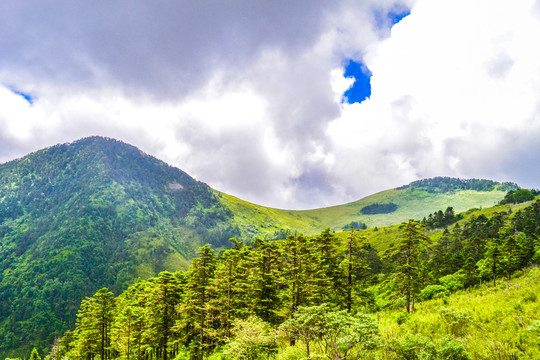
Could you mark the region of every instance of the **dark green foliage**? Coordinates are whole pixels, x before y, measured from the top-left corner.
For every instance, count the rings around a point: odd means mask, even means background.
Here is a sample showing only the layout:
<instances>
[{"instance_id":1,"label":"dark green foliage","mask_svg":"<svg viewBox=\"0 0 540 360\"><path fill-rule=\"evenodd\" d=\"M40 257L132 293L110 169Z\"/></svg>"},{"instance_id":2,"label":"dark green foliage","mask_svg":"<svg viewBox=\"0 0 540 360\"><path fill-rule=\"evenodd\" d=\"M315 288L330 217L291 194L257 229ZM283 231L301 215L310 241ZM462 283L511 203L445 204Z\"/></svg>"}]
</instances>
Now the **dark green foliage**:
<instances>
[{"instance_id":1,"label":"dark green foliage","mask_svg":"<svg viewBox=\"0 0 540 360\"><path fill-rule=\"evenodd\" d=\"M365 244L355 229L340 237L327 229L316 237L293 236L274 242L256 240L251 246L232 238L233 247L216 256L209 246L201 247L189 270L183 273L161 273L158 277L138 282L130 287L114 301L112 321L107 327L101 327L97 309L99 294L82 302L79 319L74 333L67 332L53 347L54 355L75 358L100 356L103 347L103 358L116 357L152 360L182 358L203 359L216 352L245 359L271 355L275 352L276 338L272 329L279 328L284 332L284 341L293 344L301 339L307 356L315 345L318 353L334 358L370 356L366 351L378 345L377 325L370 317L359 313L396 304L413 313L415 302L441 297L446 305L450 293L500 276L514 273L533 261L538 244L536 237L515 231L518 223L528 224L537 216L538 202L516 214L496 213L491 217L477 216L460 226L445 230L438 242L432 246L418 220L401 224L401 237L396 239L381 262L371 245ZM467 336L478 321L469 312L458 308L438 308L442 332L449 337L433 339L417 334L386 338L384 351L403 359L469 359L465 346L458 338ZM401 328L417 326L414 315L404 312L395 319ZM537 303L537 296L531 293L522 297L522 306ZM110 329L105 342L96 329ZM395 294L400 298L384 305L384 298Z\"/></svg>"},{"instance_id":2,"label":"dark green foliage","mask_svg":"<svg viewBox=\"0 0 540 360\"><path fill-rule=\"evenodd\" d=\"M464 218L462 214L455 214L452 207L448 207L444 212L440 210L431 214L426 218L423 219L422 222L424 225L431 229L440 228L445 228L452 224Z\"/></svg>"},{"instance_id":3,"label":"dark green foliage","mask_svg":"<svg viewBox=\"0 0 540 360\"><path fill-rule=\"evenodd\" d=\"M353 221L348 224L342 227L343 230L348 230L352 227L354 229L359 229L363 230L367 229L367 227L365 223L354 221Z\"/></svg>"},{"instance_id":4,"label":"dark green foliage","mask_svg":"<svg viewBox=\"0 0 540 360\"><path fill-rule=\"evenodd\" d=\"M526 189L520 188L522 189L513 190L509 191L505 196L503 200L501 200L500 204L515 204L533 200L535 196L535 195L532 190Z\"/></svg>"},{"instance_id":5,"label":"dark green foliage","mask_svg":"<svg viewBox=\"0 0 540 360\"><path fill-rule=\"evenodd\" d=\"M76 327L73 334L70 354L75 357L92 359L98 356L102 359L106 360L111 358L111 326L113 318L114 306L114 301L113 294L105 288L98 291L92 298L87 298L82 301L80 310L77 315L77 320Z\"/></svg>"},{"instance_id":6,"label":"dark green foliage","mask_svg":"<svg viewBox=\"0 0 540 360\"><path fill-rule=\"evenodd\" d=\"M375 203L370 205L369 205L362 208L360 212L365 215L386 214L391 213L397 210L398 206L396 204L392 203Z\"/></svg>"},{"instance_id":7,"label":"dark green foliage","mask_svg":"<svg viewBox=\"0 0 540 360\"><path fill-rule=\"evenodd\" d=\"M435 245L429 246L417 221L404 225L402 239L388 239L393 243L387 257L381 261L376 250L352 232L350 240L326 230L316 237L290 236L284 241L255 241L249 246L235 239L233 248L216 255L210 246L201 247L188 272L160 272L185 268L198 246L210 242L217 249L230 246L229 238L240 234L231 220L232 214L221 205L211 189L183 173L125 144L102 138L88 138L72 144L60 145L0 166L0 354L27 354L35 343L41 351L53 344L51 356L77 358L169 360L187 353L193 358L202 358L240 336L233 331L235 321L255 318L272 327L297 317L300 307L327 304L337 312L336 319L326 318L328 325L346 323L356 312L392 306L393 302L380 301L385 292L405 297L412 312L414 299L435 297L503 275L509 276L540 259L540 201L513 214L499 212L490 217L482 215L446 231ZM449 340L448 344L434 344L436 354L459 352L460 344ZM433 215L446 221L456 217L450 207ZM489 187L487 182L460 184L476 190ZM121 295L115 299L109 290L96 291L104 286ZM79 303L79 320L73 328ZM433 189L441 190L440 182L435 182ZM377 236L384 236L388 229L381 229ZM133 283L138 276L148 279Z\"/></svg>"},{"instance_id":8,"label":"dark green foliage","mask_svg":"<svg viewBox=\"0 0 540 360\"><path fill-rule=\"evenodd\" d=\"M11 354L21 354L31 350L26 344L35 344L42 348L51 343L55 337L73 325L78 306L83 298L106 286L117 294L139 276L150 277L165 269L177 270L188 266L184 259L193 257L196 248L204 243L211 243L218 247L228 245L228 239L238 233L229 210L225 209L209 187L193 179L183 172L141 152L136 148L111 139L92 137L69 144L58 145L29 155L21 159L0 165L0 272L2 276L0 284L0 355L7 355L10 349L22 349Z\"/></svg>"},{"instance_id":9,"label":"dark green foliage","mask_svg":"<svg viewBox=\"0 0 540 360\"><path fill-rule=\"evenodd\" d=\"M214 280L215 282L216 258L214 252L207 244L198 250L199 256L194 260L190 268L187 278L185 300L180 306L180 312L184 314L178 321L178 326L185 335L186 341L192 350L192 357L196 359L202 359L208 354L210 350L216 346L219 340L216 335L214 329L220 325L217 319L217 309L210 306L215 295Z\"/></svg>"},{"instance_id":10,"label":"dark green foliage","mask_svg":"<svg viewBox=\"0 0 540 360\"><path fill-rule=\"evenodd\" d=\"M418 190L425 191L429 193L444 193L462 190L487 191L493 191L498 184L499 190L514 190L518 188L517 184L507 183L500 184L494 181L478 179L461 179L446 177L435 177L435 178L420 180L413 182L408 185L397 188L400 189L410 189L411 191Z\"/></svg>"}]
</instances>

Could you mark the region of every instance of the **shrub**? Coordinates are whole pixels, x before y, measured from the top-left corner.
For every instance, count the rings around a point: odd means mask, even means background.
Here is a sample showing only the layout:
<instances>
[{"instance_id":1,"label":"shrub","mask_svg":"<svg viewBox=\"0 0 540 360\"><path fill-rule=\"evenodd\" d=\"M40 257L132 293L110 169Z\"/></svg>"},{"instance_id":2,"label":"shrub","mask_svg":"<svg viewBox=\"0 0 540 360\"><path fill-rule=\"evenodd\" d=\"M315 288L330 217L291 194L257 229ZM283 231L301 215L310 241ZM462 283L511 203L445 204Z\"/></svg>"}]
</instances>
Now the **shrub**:
<instances>
[{"instance_id":1,"label":"shrub","mask_svg":"<svg viewBox=\"0 0 540 360\"><path fill-rule=\"evenodd\" d=\"M389 344L387 346L388 350L395 353L398 359L414 360L427 359L435 359L437 352L435 345L430 340L430 339L421 334L407 334L400 338L390 340Z\"/></svg>"},{"instance_id":2,"label":"shrub","mask_svg":"<svg viewBox=\"0 0 540 360\"><path fill-rule=\"evenodd\" d=\"M462 276L460 276L455 274L451 274L442 277L438 279L439 283L445 287L451 292L455 292L456 291L464 288L464 284Z\"/></svg>"},{"instance_id":3,"label":"shrub","mask_svg":"<svg viewBox=\"0 0 540 360\"><path fill-rule=\"evenodd\" d=\"M403 324L410 318L410 314L405 312L401 312L403 313L399 313L396 317L396 321L398 325L402 325Z\"/></svg>"},{"instance_id":4,"label":"shrub","mask_svg":"<svg viewBox=\"0 0 540 360\"><path fill-rule=\"evenodd\" d=\"M238 319L234 322L232 330L234 337L227 345L224 354L237 359L251 360L267 358L271 355L277 353L276 335L269 325L259 318L255 316L251 316L245 320Z\"/></svg>"},{"instance_id":5,"label":"shrub","mask_svg":"<svg viewBox=\"0 0 540 360\"><path fill-rule=\"evenodd\" d=\"M470 356L465 352L465 346L459 342L452 340L450 337L446 337L441 340L439 347L437 351L437 359L444 360L471 360Z\"/></svg>"},{"instance_id":6,"label":"shrub","mask_svg":"<svg viewBox=\"0 0 540 360\"><path fill-rule=\"evenodd\" d=\"M448 290L445 286L441 285L428 285L421 291L419 295L420 299L425 300L429 300L431 299L443 297L449 295L449 291Z\"/></svg>"}]
</instances>

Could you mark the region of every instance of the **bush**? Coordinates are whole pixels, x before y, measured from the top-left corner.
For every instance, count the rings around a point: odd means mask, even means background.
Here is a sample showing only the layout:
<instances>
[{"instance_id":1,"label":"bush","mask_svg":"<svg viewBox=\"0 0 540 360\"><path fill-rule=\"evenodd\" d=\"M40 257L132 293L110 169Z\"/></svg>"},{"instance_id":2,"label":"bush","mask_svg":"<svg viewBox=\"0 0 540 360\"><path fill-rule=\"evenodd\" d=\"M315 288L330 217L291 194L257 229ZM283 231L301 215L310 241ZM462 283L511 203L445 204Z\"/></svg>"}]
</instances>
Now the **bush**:
<instances>
[{"instance_id":1,"label":"bush","mask_svg":"<svg viewBox=\"0 0 540 360\"><path fill-rule=\"evenodd\" d=\"M446 337L441 340L439 347L437 351L437 359L446 360L471 360L470 356L465 352L465 346L459 342L455 341L448 337Z\"/></svg>"},{"instance_id":2,"label":"bush","mask_svg":"<svg viewBox=\"0 0 540 360\"><path fill-rule=\"evenodd\" d=\"M276 335L269 325L259 318L255 316L251 316L245 320L239 320L234 321L232 333L234 337L227 345L224 354L235 359L251 360L264 359L277 352Z\"/></svg>"},{"instance_id":3,"label":"bush","mask_svg":"<svg viewBox=\"0 0 540 360\"><path fill-rule=\"evenodd\" d=\"M396 321L398 325L402 325L403 324L410 318L410 314L405 312L401 312L403 313L399 313L396 317Z\"/></svg>"},{"instance_id":4,"label":"bush","mask_svg":"<svg viewBox=\"0 0 540 360\"><path fill-rule=\"evenodd\" d=\"M435 359L437 351L435 345L430 340L430 339L421 334L407 334L400 338L390 340L387 349L396 354L398 359L414 360L427 359Z\"/></svg>"},{"instance_id":5,"label":"bush","mask_svg":"<svg viewBox=\"0 0 540 360\"><path fill-rule=\"evenodd\" d=\"M451 274L442 277L438 279L438 282L451 292L455 292L456 291L464 288L464 284L463 279L460 275Z\"/></svg>"},{"instance_id":6,"label":"bush","mask_svg":"<svg viewBox=\"0 0 540 360\"><path fill-rule=\"evenodd\" d=\"M429 300L431 299L443 297L449 295L449 291L448 290L445 286L441 285L428 285L420 292L419 296L421 300Z\"/></svg>"}]
</instances>

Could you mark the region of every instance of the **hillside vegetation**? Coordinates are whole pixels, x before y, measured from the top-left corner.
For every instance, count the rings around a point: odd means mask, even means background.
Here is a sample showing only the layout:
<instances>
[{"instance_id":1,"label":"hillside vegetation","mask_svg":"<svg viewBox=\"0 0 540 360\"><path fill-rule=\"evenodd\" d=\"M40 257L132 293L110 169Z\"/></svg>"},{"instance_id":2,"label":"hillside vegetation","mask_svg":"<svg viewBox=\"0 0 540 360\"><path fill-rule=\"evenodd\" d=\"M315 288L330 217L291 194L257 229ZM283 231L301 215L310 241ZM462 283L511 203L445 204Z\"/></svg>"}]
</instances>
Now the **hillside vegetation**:
<instances>
[{"instance_id":1,"label":"hillside vegetation","mask_svg":"<svg viewBox=\"0 0 540 360\"><path fill-rule=\"evenodd\" d=\"M303 211L278 210L255 205L213 190L180 170L141 152L137 148L112 139L92 137L42 150L16 160L0 165L0 355L28 353L30 345L44 349L66 330L73 328L78 308L84 298L105 287L117 295L132 285L137 278L149 279L164 271L187 270L199 247L208 244L217 251L231 246L229 238L234 237L247 246L255 246L257 239L284 239L290 234L316 235L329 226L333 237L344 239L346 234L332 234L349 223L367 224L369 229L364 231L371 244L365 253L370 254L370 266L381 270L378 260L400 235L399 226L383 228L384 224L396 224L411 218L421 219L429 213L452 205L456 211L487 206L502 200L508 189L516 189L515 185L483 180L466 180L438 178L416 182L404 187L379 193L356 202L328 208ZM364 215L361 210L371 207L378 214ZM442 232L434 232L432 238L440 238ZM520 205L508 204L505 209ZM390 208L381 204L396 204Z\"/></svg>"},{"instance_id":2,"label":"hillside vegetation","mask_svg":"<svg viewBox=\"0 0 540 360\"><path fill-rule=\"evenodd\" d=\"M387 228L374 229L370 232L386 238L385 248L375 249L366 230L332 233L328 228L313 238L300 235L277 241L258 240L249 245L233 239L233 248L217 254L208 246L200 248L188 271L174 273L164 272L155 278L137 282L116 298L105 288L82 302L75 330L67 333L52 347L51 358L104 359L128 358L139 359L314 359L324 357L331 359L361 358L368 359L537 359L540 355L540 242L540 200L523 204L515 211L493 212L490 218L481 211L473 212L452 227L427 234L419 221L412 220Z\"/></svg>"},{"instance_id":3,"label":"hillside vegetation","mask_svg":"<svg viewBox=\"0 0 540 360\"><path fill-rule=\"evenodd\" d=\"M475 208L490 207L498 203L504 198L508 191L516 189L517 185L507 183L503 184L488 180L465 180L449 178L436 178L414 182L399 188L380 192L351 203L319 209L294 211L270 208L253 204L220 192L221 203L231 211L235 221L241 231L252 236L258 236L272 238L283 238L284 234L297 232L309 235L317 234L327 227L334 231L339 231L346 225L354 221L366 224L369 228L392 225L411 219L421 219L432 212L452 206L456 213ZM375 204L394 204L397 208L390 213L364 214L362 209Z\"/></svg>"},{"instance_id":4,"label":"hillside vegetation","mask_svg":"<svg viewBox=\"0 0 540 360\"><path fill-rule=\"evenodd\" d=\"M217 247L227 244L230 237L240 234L230 221L232 214L222 206L208 185L196 181L183 172L143 153L134 147L109 139L94 137L45 149L0 166L0 352L35 342L46 344L59 334L72 326L80 301L105 285L118 293L139 277L148 278L164 270L174 271L188 268L188 259L194 256L198 247L207 242Z\"/></svg>"}]
</instances>

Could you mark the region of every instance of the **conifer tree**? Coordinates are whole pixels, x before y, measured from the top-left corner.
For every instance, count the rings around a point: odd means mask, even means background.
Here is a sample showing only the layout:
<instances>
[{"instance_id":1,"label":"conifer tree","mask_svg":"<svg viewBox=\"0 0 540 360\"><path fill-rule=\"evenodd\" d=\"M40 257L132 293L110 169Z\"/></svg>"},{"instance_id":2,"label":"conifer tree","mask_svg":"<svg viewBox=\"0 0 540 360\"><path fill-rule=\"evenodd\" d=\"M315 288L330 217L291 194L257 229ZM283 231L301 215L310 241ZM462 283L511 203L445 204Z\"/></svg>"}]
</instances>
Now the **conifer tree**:
<instances>
[{"instance_id":1,"label":"conifer tree","mask_svg":"<svg viewBox=\"0 0 540 360\"><path fill-rule=\"evenodd\" d=\"M178 273L172 273L165 271L159 274L152 283L149 306L151 323L149 324L154 334L153 338L157 346L157 358L159 357L163 360L167 360L170 355L174 355L174 351L170 348L174 341L173 327L178 318L176 307L180 302L183 291L183 277Z\"/></svg>"},{"instance_id":2,"label":"conifer tree","mask_svg":"<svg viewBox=\"0 0 540 360\"><path fill-rule=\"evenodd\" d=\"M518 269L520 261L520 250L515 238L513 235L505 237L502 248L503 252L503 256L502 263L506 272L508 279L510 279L512 274Z\"/></svg>"},{"instance_id":3,"label":"conifer tree","mask_svg":"<svg viewBox=\"0 0 540 360\"><path fill-rule=\"evenodd\" d=\"M236 239L232 238L234 247L223 251L216 266L216 273L214 285L214 289L215 295L210 306L215 308L220 324L217 336L220 342L226 342L231 337L231 331L232 321L237 318L244 319L250 314L252 310L249 298L251 289L250 278L250 259L251 253L248 247Z\"/></svg>"},{"instance_id":4,"label":"conifer tree","mask_svg":"<svg viewBox=\"0 0 540 360\"><path fill-rule=\"evenodd\" d=\"M253 289L254 311L256 315L264 321L274 325L278 323L280 318L279 314L280 304L278 293L278 282L279 280L278 269L280 262L280 254L276 243L264 240L256 239L255 246L253 264L254 268L253 277Z\"/></svg>"},{"instance_id":5,"label":"conifer tree","mask_svg":"<svg viewBox=\"0 0 540 360\"><path fill-rule=\"evenodd\" d=\"M490 239L486 248L486 261L487 265L491 270L491 274L493 282L494 287L496 284L496 279L498 274L500 270L502 257L501 256L501 249L498 243L498 239Z\"/></svg>"},{"instance_id":6,"label":"conifer tree","mask_svg":"<svg viewBox=\"0 0 540 360\"><path fill-rule=\"evenodd\" d=\"M186 290L185 300L180 307L180 312L182 316L178 323L180 328L184 331L186 343L190 345L191 354L193 359L202 359L216 343L216 338L212 327L215 325L213 317L212 310L209 305L213 296L216 262L215 254L209 245L205 245L198 250L198 257L194 259L187 275Z\"/></svg>"},{"instance_id":7,"label":"conifer tree","mask_svg":"<svg viewBox=\"0 0 540 360\"><path fill-rule=\"evenodd\" d=\"M99 354L100 359L106 360L110 358L110 329L113 316L114 300L112 292L105 288L101 288L92 298L87 298L83 300L77 318L76 328L73 334L74 341L71 345L74 358L75 357L92 359Z\"/></svg>"},{"instance_id":8,"label":"conifer tree","mask_svg":"<svg viewBox=\"0 0 540 360\"><path fill-rule=\"evenodd\" d=\"M284 289L281 293L283 303L289 304L286 313L287 318L292 316L297 310L299 306L306 306L312 303L314 282L312 275L316 273L317 264L313 260L315 254L313 250L314 247L312 242L302 234L296 234L287 237L283 244L283 259L281 273L281 281L284 285Z\"/></svg>"},{"instance_id":9,"label":"conifer tree","mask_svg":"<svg viewBox=\"0 0 540 360\"><path fill-rule=\"evenodd\" d=\"M353 301L353 291L356 285L357 275L360 271L369 269L366 263L360 259L360 249L359 242L363 243L365 240L365 236L358 236L354 229L351 225L349 235L347 239L347 243L346 256L343 262L346 274L346 280L345 289L346 295L345 300L347 312L351 312Z\"/></svg>"},{"instance_id":10,"label":"conifer tree","mask_svg":"<svg viewBox=\"0 0 540 360\"><path fill-rule=\"evenodd\" d=\"M316 275L316 287L315 292L318 299L317 304L325 303L343 304L345 296L344 278L343 273L339 267L341 260L339 252L339 241L331 232L327 227L315 240L315 248L318 252L317 256L314 260L318 263L319 271Z\"/></svg>"},{"instance_id":11,"label":"conifer tree","mask_svg":"<svg viewBox=\"0 0 540 360\"><path fill-rule=\"evenodd\" d=\"M40 357L38 352L36 348L34 347L30 355L30 356L29 360L41 360L41 357Z\"/></svg>"},{"instance_id":12,"label":"conifer tree","mask_svg":"<svg viewBox=\"0 0 540 360\"><path fill-rule=\"evenodd\" d=\"M420 223L414 220L410 220L406 223L399 225L402 232L402 236L394 247L389 250L389 255L395 259L396 263L395 276L400 293L404 296L406 301L405 306L407 312L411 312L411 304L413 303L415 294L418 292L419 288L418 284L421 279L422 273L420 263L420 253L423 247L427 247L431 242L430 238L424 234Z\"/></svg>"}]
</instances>

